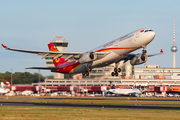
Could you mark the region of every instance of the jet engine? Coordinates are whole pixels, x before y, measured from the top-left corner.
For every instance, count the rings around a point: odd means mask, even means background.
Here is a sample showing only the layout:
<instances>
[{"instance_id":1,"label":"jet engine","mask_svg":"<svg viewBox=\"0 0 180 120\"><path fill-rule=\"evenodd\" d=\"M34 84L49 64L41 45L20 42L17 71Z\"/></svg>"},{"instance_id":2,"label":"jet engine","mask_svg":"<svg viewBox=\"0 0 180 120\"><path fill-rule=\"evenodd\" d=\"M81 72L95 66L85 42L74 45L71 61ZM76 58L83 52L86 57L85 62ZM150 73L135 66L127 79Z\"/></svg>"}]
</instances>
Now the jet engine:
<instances>
[{"instance_id":1,"label":"jet engine","mask_svg":"<svg viewBox=\"0 0 180 120\"><path fill-rule=\"evenodd\" d=\"M138 65L146 62L148 58L149 57L145 54L139 54L137 55L133 58L132 58L130 62L132 66L133 65Z\"/></svg>"},{"instance_id":2,"label":"jet engine","mask_svg":"<svg viewBox=\"0 0 180 120\"><path fill-rule=\"evenodd\" d=\"M88 52L84 53L80 58L79 61L81 64L84 63L92 62L92 61L96 60L97 56L94 52Z\"/></svg>"}]
</instances>

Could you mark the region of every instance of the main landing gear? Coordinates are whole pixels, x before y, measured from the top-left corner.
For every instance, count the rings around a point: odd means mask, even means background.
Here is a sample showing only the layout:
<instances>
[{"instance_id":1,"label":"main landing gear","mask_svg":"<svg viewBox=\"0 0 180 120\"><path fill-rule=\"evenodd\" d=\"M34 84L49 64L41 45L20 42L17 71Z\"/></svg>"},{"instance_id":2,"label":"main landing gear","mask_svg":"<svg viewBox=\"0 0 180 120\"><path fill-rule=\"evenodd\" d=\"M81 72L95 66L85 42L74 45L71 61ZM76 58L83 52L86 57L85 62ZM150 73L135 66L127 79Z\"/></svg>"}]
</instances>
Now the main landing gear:
<instances>
[{"instance_id":1,"label":"main landing gear","mask_svg":"<svg viewBox=\"0 0 180 120\"><path fill-rule=\"evenodd\" d=\"M83 72L82 75L85 76L89 76L89 72Z\"/></svg>"},{"instance_id":2,"label":"main landing gear","mask_svg":"<svg viewBox=\"0 0 180 120\"><path fill-rule=\"evenodd\" d=\"M84 76L89 76L89 71L93 70L87 66L85 70L82 74Z\"/></svg>"},{"instance_id":3,"label":"main landing gear","mask_svg":"<svg viewBox=\"0 0 180 120\"><path fill-rule=\"evenodd\" d=\"M114 72L111 73L111 76L118 76L118 72L121 72L121 68L114 68Z\"/></svg>"}]
</instances>

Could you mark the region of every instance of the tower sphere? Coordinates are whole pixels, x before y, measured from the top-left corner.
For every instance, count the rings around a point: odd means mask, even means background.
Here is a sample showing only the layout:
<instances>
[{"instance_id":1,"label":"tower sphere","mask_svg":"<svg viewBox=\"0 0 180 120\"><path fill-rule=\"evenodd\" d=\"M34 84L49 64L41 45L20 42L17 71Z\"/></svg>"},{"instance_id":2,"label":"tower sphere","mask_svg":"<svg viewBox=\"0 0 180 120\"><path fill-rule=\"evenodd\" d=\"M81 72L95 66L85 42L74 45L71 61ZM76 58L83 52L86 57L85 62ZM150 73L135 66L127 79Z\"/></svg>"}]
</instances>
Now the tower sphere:
<instances>
[{"instance_id":1,"label":"tower sphere","mask_svg":"<svg viewBox=\"0 0 180 120\"><path fill-rule=\"evenodd\" d=\"M172 52L177 52L177 50L178 50L176 46L172 46L171 49Z\"/></svg>"}]
</instances>

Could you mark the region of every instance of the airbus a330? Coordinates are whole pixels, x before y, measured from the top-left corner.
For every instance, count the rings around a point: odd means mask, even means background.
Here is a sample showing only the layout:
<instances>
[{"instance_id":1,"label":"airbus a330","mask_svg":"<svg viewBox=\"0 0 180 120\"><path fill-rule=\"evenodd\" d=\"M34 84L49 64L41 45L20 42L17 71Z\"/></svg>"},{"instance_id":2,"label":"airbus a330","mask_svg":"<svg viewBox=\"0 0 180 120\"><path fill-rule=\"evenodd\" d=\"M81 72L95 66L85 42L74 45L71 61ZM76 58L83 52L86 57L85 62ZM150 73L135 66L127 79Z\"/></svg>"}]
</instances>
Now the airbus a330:
<instances>
[{"instance_id":1,"label":"airbus a330","mask_svg":"<svg viewBox=\"0 0 180 120\"><path fill-rule=\"evenodd\" d=\"M155 32L152 31L154 30L148 29L140 29L123 36L92 50L85 52L64 52L58 51L58 50L54 45L53 43L48 44L49 50L51 51L39 51L31 50L13 49L6 46L2 44L3 47L8 50L23 52L29 53L36 54L39 56L42 56L42 58L48 57L52 57L54 63L54 67L30 67L27 69L40 69L51 70L51 72L57 72L67 74L74 74L81 73L84 75L88 76L90 71L94 68L107 66L113 63L116 65L114 69L114 72L111 73L112 76L118 76L118 72L122 71L121 70L118 66L119 62L123 60L125 64L129 59L132 66L133 65L137 65L145 63L149 57L163 53L162 49L161 52L157 54L147 55L146 52L146 46L153 40L155 36ZM141 48L143 48L142 53L135 54L131 53L131 52Z\"/></svg>"}]
</instances>

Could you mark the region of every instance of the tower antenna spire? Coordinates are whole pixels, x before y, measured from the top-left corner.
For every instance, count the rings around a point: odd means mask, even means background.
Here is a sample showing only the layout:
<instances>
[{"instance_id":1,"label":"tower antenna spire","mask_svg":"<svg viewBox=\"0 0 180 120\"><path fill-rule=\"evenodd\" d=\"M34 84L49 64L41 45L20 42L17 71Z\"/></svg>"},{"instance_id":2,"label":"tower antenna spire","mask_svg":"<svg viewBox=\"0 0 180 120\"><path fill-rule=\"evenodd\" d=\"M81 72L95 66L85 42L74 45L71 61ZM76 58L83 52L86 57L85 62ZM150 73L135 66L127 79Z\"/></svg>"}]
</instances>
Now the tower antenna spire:
<instances>
[{"instance_id":1,"label":"tower antenna spire","mask_svg":"<svg viewBox=\"0 0 180 120\"><path fill-rule=\"evenodd\" d=\"M174 20L173 29L173 47L175 44L175 18L174 16Z\"/></svg>"},{"instance_id":2,"label":"tower antenna spire","mask_svg":"<svg viewBox=\"0 0 180 120\"><path fill-rule=\"evenodd\" d=\"M173 68L177 67L176 66L176 65L175 62L176 64L175 59L175 54L177 51L177 49L175 41L175 18L174 16L173 29L173 47L172 45L171 50L173 53Z\"/></svg>"}]
</instances>

